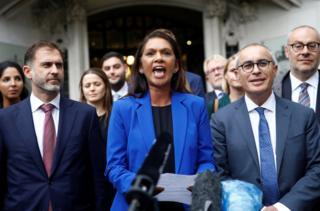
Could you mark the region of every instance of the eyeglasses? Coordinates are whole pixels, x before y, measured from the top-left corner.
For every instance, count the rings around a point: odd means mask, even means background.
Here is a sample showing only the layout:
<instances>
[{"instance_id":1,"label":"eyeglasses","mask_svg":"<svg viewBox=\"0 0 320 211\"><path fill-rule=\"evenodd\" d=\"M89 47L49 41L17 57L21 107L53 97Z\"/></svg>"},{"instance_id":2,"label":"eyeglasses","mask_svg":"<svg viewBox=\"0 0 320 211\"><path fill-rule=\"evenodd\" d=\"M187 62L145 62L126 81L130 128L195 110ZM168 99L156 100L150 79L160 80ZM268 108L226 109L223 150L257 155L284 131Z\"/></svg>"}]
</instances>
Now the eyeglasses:
<instances>
[{"instance_id":1,"label":"eyeglasses","mask_svg":"<svg viewBox=\"0 0 320 211\"><path fill-rule=\"evenodd\" d=\"M206 75L208 75L212 73L212 72L219 71L224 69L224 66L219 66L208 70L206 73Z\"/></svg>"},{"instance_id":2,"label":"eyeglasses","mask_svg":"<svg viewBox=\"0 0 320 211\"><path fill-rule=\"evenodd\" d=\"M237 67L240 68L245 72L247 73L251 73L253 70L255 65L257 65L258 69L262 71L268 70L267 69L270 63L273 63L273 61L270 61L265 59L261 59L256 62L249 61Z\"/></svg>"},{"instance_id":3,"label":"eyeglasses","mask_svg":"<svg viewBox=\"0 0 320 211\"><path fill-rule=\"evenodd\" d=\"M295 53L296 52L301 52L304 48L306 45L308 50L314 52L318 52L320 48L318 47L320 47L320 43L316 42L310 42L306 44L300 42L296 42L298 43L289 44Z\"/></svg>"}]
</instances>

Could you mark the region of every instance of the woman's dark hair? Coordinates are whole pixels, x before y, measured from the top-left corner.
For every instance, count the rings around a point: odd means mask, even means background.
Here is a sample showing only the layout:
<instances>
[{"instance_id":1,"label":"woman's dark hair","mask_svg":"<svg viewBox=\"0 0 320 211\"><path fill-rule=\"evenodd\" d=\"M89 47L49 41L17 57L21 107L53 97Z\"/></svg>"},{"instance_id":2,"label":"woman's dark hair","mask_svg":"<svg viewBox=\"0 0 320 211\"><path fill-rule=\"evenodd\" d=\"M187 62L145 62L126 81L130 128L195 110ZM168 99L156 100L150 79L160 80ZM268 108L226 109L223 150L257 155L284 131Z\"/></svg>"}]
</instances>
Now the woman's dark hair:
<instances>
[{"instance_id":1,"label":"woman's dark hair","mask_svg":"<svg viewBox=\"0 0 320 211\"><path fill-rule=\"evenodd\" d=\"M22 100L26 98L26 96L27 98L29 93L25 86L25 77L22 68L18 63L11 61L7 60L0 63L0 78L1 78L5 70L10 67L17 69L18 72L22 79L23 83L23 87L22 91L20 95L20 100ZM0 104L1 108L3 104L3 98L1 92L0 93Z\"/></svg>"},{"instance_id":2,"label":"woman's dark hair","mask_svg":"<svg viewBox=\"0 0 320 211\"><path fill-rule=\"evenodd\" d=\"M91 68L82 73L79 85L80 89L80 101L86 103L87 101L85 98L82 88L83 83L83 79L85 75L90 74L94 74L101 78L105 86L105 94L103 104L106 110L106 121L108 121L108 118L111 112L113 100L111 90L111 86L108 79L106 75L101 69L97 68Z\"/></svg>"},{"instance_id":3,"label":"woman's dark hair","mask_svg":"<svg viewBox=\"0 0 320 211\"><path fill-rule=\"evenodd\" d=\"M174 35L170 30L164 29L156 29L147 35L139 45L135 55L135 61L132 68L132 73L130 79L130 84L129 95L137 97L142 97L148 90L148 86L147 81L145 75L140 73L139 70L141 66L141 58L146 44L150 39L155 38L161 38L167 41L171 46L173 50L174 54L176 58L176 62L178 66L178 71L173 74L171 81L171 90L179 92L189 92L186 86L186 80L184 71L182 67L181 55L179 46Z\"/></svg>"}]
</instances>

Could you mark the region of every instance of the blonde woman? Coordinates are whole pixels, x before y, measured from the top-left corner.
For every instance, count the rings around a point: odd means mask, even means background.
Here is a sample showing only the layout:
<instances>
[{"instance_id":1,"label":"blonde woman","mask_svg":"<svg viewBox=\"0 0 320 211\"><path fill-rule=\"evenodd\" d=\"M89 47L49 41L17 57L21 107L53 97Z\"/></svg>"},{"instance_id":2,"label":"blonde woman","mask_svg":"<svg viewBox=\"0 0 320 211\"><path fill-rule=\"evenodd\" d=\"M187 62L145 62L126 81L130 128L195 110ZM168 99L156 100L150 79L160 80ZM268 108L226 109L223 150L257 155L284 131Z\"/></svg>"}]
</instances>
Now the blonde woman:
<instances>
[{"instance_id":1,"label":"blonde woman","mask_svg":"<svg viewBox=\"0 0 320 211\"><path fill-rule=\"evenodd\" d=\"M222 88L225 94L219 100L217 99L215 100L214 111L215 112L219 109L237 100L244 95L244 92L242 88L241 84L236 75L237 68L236 67L237 53L229 58L224 69L223 75Z\"/></svg>"}]
</instances>

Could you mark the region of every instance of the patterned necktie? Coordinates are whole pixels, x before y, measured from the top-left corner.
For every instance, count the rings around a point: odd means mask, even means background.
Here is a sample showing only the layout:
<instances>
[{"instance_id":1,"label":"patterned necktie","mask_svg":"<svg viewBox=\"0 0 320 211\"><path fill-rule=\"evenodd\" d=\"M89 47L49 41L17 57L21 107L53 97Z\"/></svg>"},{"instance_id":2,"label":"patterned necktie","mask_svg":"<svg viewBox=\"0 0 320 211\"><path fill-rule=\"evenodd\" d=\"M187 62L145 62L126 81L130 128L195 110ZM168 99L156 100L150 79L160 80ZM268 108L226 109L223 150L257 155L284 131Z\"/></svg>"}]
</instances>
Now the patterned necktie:
<instances>
[{"instance_id":1,"label":"patterned necktie","mask_svg":"<svg viewBox=\"0 0 320 211\"><path fill-rule=\"evenodd\" d=\"M44 104L40 107L45 113L44 127L43 140L43 161L48 175L50 178L51 173L51 169L52 165L54 152L55 148L56 139L55 128L53 119L52 115L52 111L54 107L54 105L50 104Z\"/></svg>"},{"instance_id":2,"label":"patterned necktie","mask_svg":"<svg viewBox=\"0 0 320 211\"><path fill-rule=\"evenodd\" d=\"M301 85L300 83L301 90L299 96L298 102L303 105L309 107L310 107L310 97L308 93L307 89L309 85L308 83L304 82Z\"/></svg>"},{"instance_id":3,"label":"patterned necktie","mask_svg":"<svg viewBox=\"0 0 320 211\"><path fill-rule=\"evenodd\" d=\"M259 113L260 118L259 125L259 134L260 156L260 160L261 176L263 192L263 202L265 206L271 205L277 202L279 198L279 194L277 178L277 174L275 164L273 151L270 136L269 130L268 123L265 117L264 112L265 109L261 107L257 107L255 110Z\"/></svg>"}]
</instances>

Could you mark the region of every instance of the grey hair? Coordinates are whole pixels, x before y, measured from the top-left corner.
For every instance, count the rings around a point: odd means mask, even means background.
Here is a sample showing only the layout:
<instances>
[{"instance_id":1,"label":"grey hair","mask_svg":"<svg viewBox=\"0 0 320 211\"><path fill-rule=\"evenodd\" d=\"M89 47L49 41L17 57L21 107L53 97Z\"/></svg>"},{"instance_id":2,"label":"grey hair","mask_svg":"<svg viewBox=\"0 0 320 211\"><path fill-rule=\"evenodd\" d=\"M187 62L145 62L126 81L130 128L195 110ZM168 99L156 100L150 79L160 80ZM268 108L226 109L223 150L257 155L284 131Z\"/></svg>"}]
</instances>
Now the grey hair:
<instances>
[{"instance_id":1,"label":"grey hair","mask_svg":"<svg viewBox=\"0 0 320 211\"><path fill-rule=\"evenodd\" d=\"M268 47L263 44L259 43L252 43L250 44L249 44L240 49L238 53L237 53L238 55L236 59L236 66L239 67L240 63L239 59L241 52L247 48L255 46L259 46L266 49L268 53L271 57L272 62L276 65L277 65L277 61L274 54L272 52Z\"/></svg>"}]
</instances>

